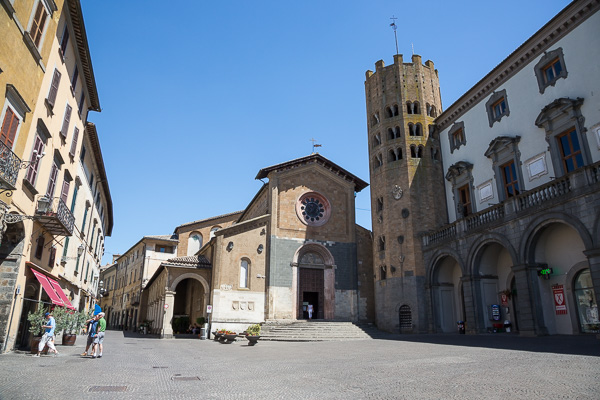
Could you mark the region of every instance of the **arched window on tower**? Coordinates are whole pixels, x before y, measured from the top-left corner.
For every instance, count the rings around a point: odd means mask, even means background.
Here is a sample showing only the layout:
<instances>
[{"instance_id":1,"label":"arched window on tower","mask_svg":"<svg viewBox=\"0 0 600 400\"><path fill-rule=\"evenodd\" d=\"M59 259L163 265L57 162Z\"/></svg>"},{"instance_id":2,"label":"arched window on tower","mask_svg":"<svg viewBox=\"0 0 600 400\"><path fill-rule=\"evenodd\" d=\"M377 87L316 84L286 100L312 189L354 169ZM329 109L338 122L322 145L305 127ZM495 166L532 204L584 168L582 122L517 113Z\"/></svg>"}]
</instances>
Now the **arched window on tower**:
<instances>
[{"instance_id":1,"label":"arched window on tower","mask_svg":"<svg viewBox=\"0 0 600 400\"><path fill-rule=\"evenodd\" d=\"M411 123L408 124L409 136L415 136L416 134L416 129L415 124Z\"/></svg>"},{"instance_id":2,"label":"arched window on tower","mask_svg":"<svg viewBox=\"0 0 600 400\"><path fill-rule=\"evenodd\" d=\"M431 114L432 106L428 103L426 103L426 114L427 116L431 116Z\"/></svg>"},{"instance_id":3,"label":"arched window on tower","mask_svg":"<svg viewBox=\"0 0 600 400\"><path fill-rule=\"evenodd\" d=\"M401 136L401 130L399 126L395 126L394 128L394 132L395 138L400 138Z\"/></svg>"},{"instance_id":4,"label":"arched window on tower","mask_svg":"<svg viewBox=\"0 0 600 400\"><path fill-rule=\"evenodd\" d=\"M373 165L374 169L380 168L383 163L382 160L382 156L381 154L377 154L374 159L373 161Z\"/></svg>"},{"instance_id":5,"label":"arched window on tower","mask_svg":"<svg viewBox=\"0 0 600 400\"><path fill-rule=\"evenodd\" d=\"M388 152L388 162L392 162L400 160L399 159L396 150L397 149L390 149Z\"/></svg>"},{"instance_id":6,"label":"arched window on tower","mask_svg":"<svg viewBox=\"0 0 600 400\"><path fill-rule=\"evenodd\" d=\"M378 113L374 113L371 118L371 126L374 126L380 122L379 115Z\"/></svg>"},{"instance_id":7,"label":"arched window on tower","mask_svg":"<svg viewBox=\"0 0 600 400\"><path fill-rule=\"evenodd\" d=\"M378 240L378 247L379 251L385 251L385 236L380 236Z\"/></svg>"},{"instance_id":8,"label":"arched window on tower","mask_svg":"<svg viewBox=\"0 0 600 400\"><path fill-rule=\"evenodd\" d=\"M416 147L414 144L410 146L411 158L417 158L417 152Z\"/></svg>"},{"instance_id":9,"label":"arched window on tower","mask_svg":"<svg viewBox=\"0 0 600 400\"><path fill-rule=\"evenodd\" d=\"M399 115L399 108L398 104L394 104L393 107L393 115L395 116Z\"/></svg>"},{"instance_id":10,"label":"arched window on tower","mask_svg":"<svg viewBox=\"0 0 600 400\"><path fill-rule=\"evenodd\" d=\"M414 110L413 105L411 102L407 102L406 105L407 110L407 114L414 114Z\"/></svg>"},{"instance_id":11,"label":"arched window on tower","mask_svg":"<svg viewBox=\"0 0 600 400\"><path fill-rule=\"evenodd\" d=\"M421 145L419 145L417 149L417 158L423 158L424 147Z\"/></svg>"},{"instance_id":12,"label":"arched window on tower","mask_svg":"<svg viewBox=\"0 0 600 400\"><path fill-rule=\"evenodd\" d=\"M378 147L376 146L381 145L381 141L380 134L376 132L373 138L373 147Z\"/></svg>"},{"instance_id":13,"label":"arched window on tower","mask_svg":"<svg viewBox=\"0 0 600 400\"><path fill-rule=\"evenodd\" d=\"M387 133L387 138L388 140L392 140L396 138L395 137L394 130L392 128L388 128Z\"/></svg>"},{"instance_id":14,"label":"arched window on tower","mask_svg":"<svg viewBox=\"0 0 600 400\"><path fill-rule=\"evenodd\" d=\"M415 136L423 136L423 131L421 123L417 123L415 126Z\"/></svg>"},{"instance_id":15,"label":"arched window on tower","mask_svg":"<svg viewBox=\"0 0 600 400\"><path fill-rule=\"evenodd\" d=\"M385 110L385 114L386 118L390 118L393 117L392 109L388 106Z\"/></svg>"},{"instance_id":16,"label":"arched window on tower","mask_svg":"<svg viewBox=\"0 0 600 400\"><path fill-rule=\"evenodd\" d=\"M421 114L421 111L419 102L414 102L413 105L414 114Z\"/></svg>"}]
</instances>

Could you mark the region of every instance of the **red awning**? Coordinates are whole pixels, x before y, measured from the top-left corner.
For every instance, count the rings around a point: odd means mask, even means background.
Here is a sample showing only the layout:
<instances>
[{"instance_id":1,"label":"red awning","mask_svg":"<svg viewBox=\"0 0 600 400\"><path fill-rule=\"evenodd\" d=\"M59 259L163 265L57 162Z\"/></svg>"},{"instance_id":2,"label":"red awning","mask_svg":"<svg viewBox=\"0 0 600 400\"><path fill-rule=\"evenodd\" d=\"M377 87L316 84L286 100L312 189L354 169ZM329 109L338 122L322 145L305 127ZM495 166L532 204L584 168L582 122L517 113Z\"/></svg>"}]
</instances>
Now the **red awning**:
<instances>
[{"instance_id":1,"label":"red awning","mask_svg":"<svg viewBox=\"0 0 600 400\"><path fill-rule=\"evenodd\" d=\"M44 290L48 295L51 299L52 303L61 306L65 305L50 283L47 277L41 273L40 273L33 269L31 270L34 274L42 286Z\"/></svg>"},{"instance_id":2,"label":"red awning","mask_svg":"<svg viewBox=\"0 0 600 400\"><path fill-rule=\"evenodd\" d=\"M55 290L64 304L64 306L70 309L75 310L75 309L70 302L68 298L65 294L59 283L53 279L48 277L48 280Z\"/></svg>"}]
</instances>

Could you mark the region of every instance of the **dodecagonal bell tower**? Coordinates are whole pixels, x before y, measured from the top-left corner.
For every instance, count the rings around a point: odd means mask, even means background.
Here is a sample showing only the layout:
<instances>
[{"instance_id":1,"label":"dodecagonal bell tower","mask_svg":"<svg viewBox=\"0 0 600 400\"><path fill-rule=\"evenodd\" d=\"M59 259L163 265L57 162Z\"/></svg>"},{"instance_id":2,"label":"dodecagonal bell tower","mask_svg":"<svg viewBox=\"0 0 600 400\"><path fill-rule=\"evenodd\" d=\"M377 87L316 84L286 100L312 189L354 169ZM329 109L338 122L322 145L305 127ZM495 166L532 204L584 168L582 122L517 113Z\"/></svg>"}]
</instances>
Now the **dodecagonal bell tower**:
<instances>
[{"instance_id":1,"label":"dodecagonal bell tower","mask_svg":"<svg viewBox=\"0 0 600 400\"><path fill-rule=\"evenodd\" d=\"M426 61L423 66L420 55L413 55L411 63L403 63L403 55L397 54L394 58L394 64L386 67L381 59L377 62L375 72L367 70L365 82L370 170L375 289L376 321L379 328L391 332L427 332L429 328L428 317L428 302L425 289L425 266L423 262L420 233L435 229L447 222L441 158L439 140L435 133L434 120L442 111L438 74L432 61Z\"/></svg>"}]
</instances>

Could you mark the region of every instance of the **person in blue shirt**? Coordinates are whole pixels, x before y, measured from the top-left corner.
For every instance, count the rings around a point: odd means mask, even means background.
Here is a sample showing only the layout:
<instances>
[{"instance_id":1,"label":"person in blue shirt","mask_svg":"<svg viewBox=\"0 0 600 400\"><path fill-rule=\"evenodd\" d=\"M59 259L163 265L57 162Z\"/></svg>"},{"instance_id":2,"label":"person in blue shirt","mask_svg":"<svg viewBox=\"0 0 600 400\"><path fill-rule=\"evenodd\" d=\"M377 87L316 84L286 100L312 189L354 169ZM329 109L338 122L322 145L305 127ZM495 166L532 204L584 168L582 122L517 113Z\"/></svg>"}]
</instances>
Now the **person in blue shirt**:
<instances>
[{"instance_id":1,"label":"person in blue shirt","mask_svg":"<svg viewBox=\"0 0 600 400\"><path fill-rule=\"evenodd\" d=\"M40 354L46 345L53 351L55 356L58 356L59 352L55 349L54 342L55 330L56 324L51 312L46 312L45 315L46 320L44 325L42 327L45 331L39 343L38 347L38 351L35 357L40 357Z\"/></svg>"},{"instance_id":2,"label":"person in blue shirt","mask_svg":"<svg viewBox=\"0 0 600 400\"><path fill-rule=\"evenodd\" d=\"M88 356L88 351L91 345L91 353L94 359L95 357L95 340L97 332L98 320L98 315L96 315L86 321L87 327L87 334L88 332L87 342L85 350L80 356Z\"/></svg>"}]
</instances>

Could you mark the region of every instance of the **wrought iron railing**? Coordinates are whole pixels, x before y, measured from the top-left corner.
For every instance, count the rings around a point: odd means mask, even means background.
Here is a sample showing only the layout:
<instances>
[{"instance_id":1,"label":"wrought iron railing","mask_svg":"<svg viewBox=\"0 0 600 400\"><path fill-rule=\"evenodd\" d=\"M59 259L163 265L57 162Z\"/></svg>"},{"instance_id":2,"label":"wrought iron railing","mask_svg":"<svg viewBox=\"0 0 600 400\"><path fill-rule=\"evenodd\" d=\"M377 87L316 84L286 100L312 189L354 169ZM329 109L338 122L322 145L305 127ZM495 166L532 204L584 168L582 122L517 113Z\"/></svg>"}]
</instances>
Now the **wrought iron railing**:
<instances>
[{"instance_id":1,"label":"wrought iron railing","mask_svg":"<svg viewBox=\"0 0 600 400\"><path fill-rule=\"evenodd\" d=\"M4 143L0 141L0 178L4 181L5 185L0 185L1 186L8 186L2 189L10 189L14 190L21 163L21 159Z\"/></svg>"},{"instance_id":2,"label":"wrought iron railing","mask_svg":"<svg viewBox=\"0 0 600 400\"><path fill-rule=\"evenodd\" d=\"M38 209L36 215L36 219L42 223L51 234L71 236L74 230L74 224L75 218L61 198L55 198L49 201L47 197L42 197L38 202Z\"/></svg>"}]
</instances>

